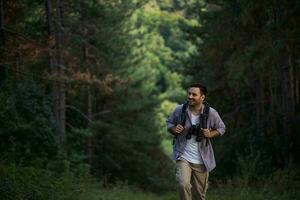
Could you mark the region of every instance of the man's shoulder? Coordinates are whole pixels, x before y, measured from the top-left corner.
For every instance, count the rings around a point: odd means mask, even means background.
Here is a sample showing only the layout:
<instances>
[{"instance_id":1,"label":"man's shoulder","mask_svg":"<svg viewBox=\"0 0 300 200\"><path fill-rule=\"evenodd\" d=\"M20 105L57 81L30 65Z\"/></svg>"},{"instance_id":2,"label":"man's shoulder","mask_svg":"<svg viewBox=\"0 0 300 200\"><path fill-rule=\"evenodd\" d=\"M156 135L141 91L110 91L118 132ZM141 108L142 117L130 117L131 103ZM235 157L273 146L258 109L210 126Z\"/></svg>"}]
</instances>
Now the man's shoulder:
<instances>
[{"instance_id":1,"label":"man's shoulder","mask_svg":"<svg viewBox=\"0 0 300 200\"><path fill-rule=\"evenodd\" d=\"M209 111L209 115L215 116L219 115L217 111L217 110L212 107L210 107Z\"/></svg>"},{"instance_id":2,"label":"man's shoulder","mask_svg":"<svg viewBox=\"0 0 300 200\"><path fill-rule=\"evenodd\" d=\"M173 113L175 114L179 114L183 111L184 105L184 103L177 105L174 110Z\"/></svg>"},{"instance_id":3,"label":"man's shoulder","mask_svg":"<svg viewBox=\"0 0 300 200\"><path fill-rule=\"evenodd\" d=\"M217 113L216 109L215 109L212 107L210 107L209 110L211 113Z\"/></svg>"},{"instance_id":4,"label":"man's shoulder","mask_svg":"<svg viewBox=\"0 0 300 200\"><path fill-rule=\"evenodd\" d=\"M174 111L179 112L181 112L183 108L184 104L180 104L178 105L177 105L175 109L174 110Z\"/></svg>"}]
</instances>

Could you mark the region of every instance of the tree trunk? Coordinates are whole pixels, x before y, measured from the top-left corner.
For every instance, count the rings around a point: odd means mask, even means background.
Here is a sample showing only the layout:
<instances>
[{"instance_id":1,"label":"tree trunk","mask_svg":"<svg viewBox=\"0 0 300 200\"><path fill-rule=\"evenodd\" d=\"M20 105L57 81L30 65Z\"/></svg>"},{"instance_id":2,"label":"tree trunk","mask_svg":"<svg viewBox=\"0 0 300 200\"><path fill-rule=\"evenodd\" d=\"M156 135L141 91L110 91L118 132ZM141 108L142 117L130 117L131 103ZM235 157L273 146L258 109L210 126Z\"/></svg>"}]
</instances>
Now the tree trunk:
<instances>
[{"instance_id":1,"label":"tree trunk","mask_svg":"<svg viewBox=\"0 0 300 200\"><path fill-rule=\"evenodd\" d=\"M298 67L295 65L295 74L294 72L295 76L295 81L294 79L295 84L294 82L295 88L295 106L298 107L299 107L300 102L300 98L299 93L300 92L299 81L300 74L299 73Z\"/></svg>"},{"instance_id":2,"label":"tree trunk","mask_svg":"<svg viewBox=\"0 0 300 200\"><path fill-rule=\"evenodd\" d=\"M275 107L274 109L275 102L274 104L275 99L273 87L272 80L272 76L273 72L271 70L268 75L268 79L269 93L270 108L270 112L269 114L270 116L274 116ZM274 120L274 118L272 118L272 123Z\"/></svg>"},{"instance_id":3,"label":"tree trunk","mask_svg":"<svg viewBox=\"0 0 300 200\"><path fill-rule=\"evenodd\" d=\"M86 145L87 157L88 164L91 166L92 164L93 153L92 149L93 145L92 140L92 136L89 136L87 139ZM88 115L87 115L89 120L89 124L91 123L92 119L92 97L91 93L90 86L88 86L88 103L87 101L88 105Z\"/></svg>"},{"instance_id":4,"label":"tree trunk","mask_svg":"<svg viewBox=\"0 0 300 200\"><path fill-rule=\"evenodd\" d=\"M255 95L256 99L255 101L256 117L256 131L258 135L260 130L260 126L261 118L260 120L261 112L260 108L261 102L260 102L261 100L261 96L260 98L261 91L260 93L261 88L259 87L261 87L260 82L259 80L255 80Z\"/></svg>"},{"instance_id":5,"label":"tree trunk","mask_svg":"<svg viewBox=\"0 0 300 200\"><path fill-rule=\"evenodd\" d=\"M292 163L292 165L295 161L295 154L297 153L296 150L295 143L297 139L296 136L296 115L297 109L296 111L297 105L297 73L296 54L296 48L294 44L291 44L289 53L290 53L289 59L290 71L290 79L291 101L290 105L291 107L290 122L291 126L290 141L289 145L290 149L290 159Z\"/></svg>"},{"instance_id":6,"label":"tree trunk","mask_svg":"<svg viewBox=\"0 0 300 200\"><path fill-rule=\"evenodd\" d=\"M292 66L292 71L291 76L292 74L293 94L294 107L296 110L297 104L299 104L299 77L297 65L296 58L296 47L294 44L291 49L290 65Z\"/></svg>"},{"instance_id":7,"label":"tree trunk","mask_svg":"<svg viewBox=\"0 0 300 200\"><path fill-rule=\"evenodd\" d=\"M83 18L82 21L82 29L84 41L83 46L83 66L88 66L88 58L89 54L88 43L88 38L87 40L88 35L88 31L86 27ZM92 136L89 136L86 141L86 147L87 161L90 166L92 166L93 153L93 149ZM87 114L89 121L89 126L92 121L92 114L93 116L92 107L92 100L91 87L89 86L88 85L87 92Z\"/></svg>"},{"instance_id":8,"label":"tree trunk","mask_svg":"<svg viewBox=\"0 0 300 200\"><path fill-rule=\"evenodd\" d=\"M0 0L0 28L2 32L4 28L4 7L3 0Z\"/></svg>"},{"instance_id":9,"label":"tree trunk","mask_svg":"<svg viewBox=\"0 0 300 200\"><path fill-rule=\"evenodd\" d=\"M288 166L293 163L294 157L292 150L293 144L293 129L292 125L294 120L295 114L295 106L293 92L293 83L292 85L293 80L292 75L291 56L288 52L283 58L281 65L281 81L282 79L281 86L281 112L283 116L283 133L285 136L285 154L286 152L285 161L285 165Z\"/></svg>"},{"instance_id":10,"label":"tree trunk","mask_svg":"<svg viewBox=\"0 0 300 200\"><path fill-rule=\"evenodd\" d=\"M57 25L55 34L56 46L57 71L58 83L58 100L56 105L55 105L58 115L57 119L58 123L58 126L60 130L60 142L62 146L63 147L64 147L65 139L65 106L66 102L65 89L65 82L64 78L65 74L65 67L63 61L63 51L64 33L63 12L63 6L61 0L57 0L56 3L56 9Z\"/></svg>"},{"instance_id":11,"label":"tree trunk","mask_svg":"<svg viewBox=\"0 0 300 200\"><path fill-rule=\"evenodd\" d=\"M52 77L55 77L52 90L53 100L53 111L55 120L58 128L59 128L59 110L58 106L59 96L59 90L57 78L58 71L57 66L57 62L55 54L56 49L55 40L54 42L55 34L54 20L53 11L52 0L47 0L46 3L47 26L48 30L48 55L50 72ZM60 134L59 137L60 139ZM61 145L60 148L62 147Z\"/></svg>"},{"instance_id":12,"label":"tree trunk","mask_svg":"<svg viewBox=\"0 0 300 200\"><path fill-rule=\"evenodd\" d=\"M65 94L65 83L63 78L65 74L65 69L63 61L63 36L64 32L63 27L64 27L63 20L63 8L61 0L56 0L53 8L53 0L47 0L46 3L47 24L48 30L48 36L49 48L48 52L49 58L49 65L51 74L54 78L53 89L53 110L55 119L59 134L59 139L60 151L62 152L64 148L65 138L65 103L66 99Z\"/></svg>"},{"instance_id":13,"label":"tree trunk","mask_svg":"<svg viewBox=\"0 0 300 200\"><path fill-rule=\"evenodd\" d=\"M52 8L52 4L51 0L47 0L46 3L46 10L47 20L48 36L48 40L47 38L48 43L48 47L49 65L51 74L54 75L56 72L55 66L56 66L55 58L53 54L55 47L54 42L53 44L54 34L54 30Z\"/></svg>"}]
</instances>

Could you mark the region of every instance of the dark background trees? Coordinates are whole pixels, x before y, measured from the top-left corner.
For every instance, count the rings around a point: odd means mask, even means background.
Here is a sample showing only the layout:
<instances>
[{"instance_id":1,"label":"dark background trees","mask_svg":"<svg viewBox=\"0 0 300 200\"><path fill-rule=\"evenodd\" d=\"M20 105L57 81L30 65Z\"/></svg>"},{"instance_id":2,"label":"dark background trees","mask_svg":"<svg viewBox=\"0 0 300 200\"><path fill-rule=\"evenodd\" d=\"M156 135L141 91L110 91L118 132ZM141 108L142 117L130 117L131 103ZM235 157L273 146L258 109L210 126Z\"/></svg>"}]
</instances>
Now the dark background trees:
<instances>
[{"instance_id":1,"label":"dark background trees","mask_svg":"<svg viewBox=\"0 0 300 200\"><path fill-rule=\"evenodd\" d=\"M187 70L193 73L192 77L199 77L203 74L210 74L202 79L210 83L211 91L210 96L212 101L217 103L225 113L224 117L230 130L227 143L233 143L237 149L232 148L224 158L237 152L243 157L252 152L261 156L260 160L269 160L269 167L262 165L262 174L281 168L287 168L300 163L297 155L299 143L298 129L299 117L299 59L296 55L299 50L299 34L296 22L299 17L296 13L299 9L299 3L290 1L283 2L271 1L234 1L230 2L216 1L214 5L206 4L206 11L198 16L204 23L203 28L198 30L203 36L204 44L199 47L202 62L193 62ZM235 158L231 164L235 165ZM229 160L223 160L229 164Z\"/></svg>"}]
</instances>

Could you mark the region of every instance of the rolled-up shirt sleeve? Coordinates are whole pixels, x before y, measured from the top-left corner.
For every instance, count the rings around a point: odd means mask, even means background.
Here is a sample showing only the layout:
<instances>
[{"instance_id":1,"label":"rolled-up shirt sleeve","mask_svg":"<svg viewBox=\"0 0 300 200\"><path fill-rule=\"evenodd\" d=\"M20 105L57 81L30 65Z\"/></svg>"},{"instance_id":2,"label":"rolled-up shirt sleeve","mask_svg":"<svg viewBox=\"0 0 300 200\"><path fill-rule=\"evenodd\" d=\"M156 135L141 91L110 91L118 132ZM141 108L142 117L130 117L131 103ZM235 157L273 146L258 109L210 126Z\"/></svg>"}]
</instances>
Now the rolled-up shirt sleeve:
<instances>
[{"instance_id":1,"label":"rolled-up shirt sleeve","mask_svg":"<svg viewBox=\"0 0 300 200\"><path fill-rule=\"evenodd\" d=\"M170 133L170 128L171 128L177 125L178 123L178 117L180 113L179 114L180 110L180 107L178 106L171 114L167 119L166 121L167 125L167 129Z\"/></svg>"},{"instance_id":2,"label":"rolled-up shirt sleeve","mask_svg":"<svg viewBox=\"0 0 300 200\"><path fill-rule=\"evenodd\" d=\"M217 111L216 111L211 114L213 114L212 119L212 129L217 130L222 136L225 133L226 129L226 127L224 123L219 115Z\"/></svg>"}]
</instances>

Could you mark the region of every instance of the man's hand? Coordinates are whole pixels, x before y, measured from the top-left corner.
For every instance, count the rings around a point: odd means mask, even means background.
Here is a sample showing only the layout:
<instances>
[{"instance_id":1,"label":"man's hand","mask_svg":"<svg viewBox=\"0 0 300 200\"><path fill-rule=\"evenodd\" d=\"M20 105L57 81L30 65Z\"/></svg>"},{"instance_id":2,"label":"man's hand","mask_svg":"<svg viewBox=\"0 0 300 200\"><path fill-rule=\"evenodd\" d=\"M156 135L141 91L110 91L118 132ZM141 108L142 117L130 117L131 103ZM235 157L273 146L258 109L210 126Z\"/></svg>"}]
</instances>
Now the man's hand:
<instances>
[{"instance_id":1,"label":"man's hand","mask_svg":"<svg viewBox=\"0 0 300 200\"><path fill-rule=\"evenodd\" d=\"M217 130L213 130L211 131L208 129L200 129L202 130L205 137L208 138L212 138L220 135L220 134Z\"/></svg>"},{"instance_id":2,"label":"man's hand","mask_svg":"<svg viewBox=\"0 0 300 200\"><path fill-rule=\"evenodd\" d=\"M175 128L175 133L179 134L183 132L184 128L182 125L178 124Z\"/></svg>"},{"instance_id":3,"label":"man's hand","mask_svg":"<svg viewBox=\"0 0 300 200\"><path fill-rule=\"evenodd\" d=\"M184 128L182 125L179 124L175 126L170 129L170 131L174 134L181 134L183 132Z\"/></svg>"}]
</instances>

